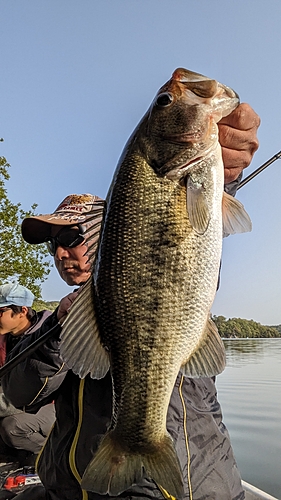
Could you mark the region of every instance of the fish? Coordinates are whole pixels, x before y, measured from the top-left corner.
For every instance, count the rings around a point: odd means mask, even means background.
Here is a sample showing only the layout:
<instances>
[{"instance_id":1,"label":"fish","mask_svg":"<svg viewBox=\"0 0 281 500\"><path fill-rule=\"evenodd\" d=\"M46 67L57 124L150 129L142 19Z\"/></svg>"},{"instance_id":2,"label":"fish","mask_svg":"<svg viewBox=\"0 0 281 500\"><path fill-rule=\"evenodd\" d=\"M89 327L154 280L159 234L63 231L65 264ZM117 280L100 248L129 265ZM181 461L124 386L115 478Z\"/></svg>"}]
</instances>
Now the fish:
<instances>
[{"instance_id":1,"label":"fish","mask_svg":"<svg viewBox=\"0 0 281 500\"><path fill-rule=\"evenodd\" d=\"M61 341L61 355L68 366L83 379L89 372L93 378L102 378L110 369L113 385L113 409L111 423L94 456L83 474L81 487L88 491L116 496L141 481L144 473L178 500L184 495L182 473L172 440L166 429L167 410L177 375L180 371L187 377L211 377L223 371L225 364L225 351L216 327L212 321L210 312L217 288L221 257L223 234L232 234L251 230L251 221L242 204L224 192L224 171L217 122L239 105L239 97L232 89L215 80L183 68L177 68L167 82L160 88L147 111L127 142L116 168L107 197L99 244L91 278L79 293L62 328Z\"/></svg>"}]
</instances>

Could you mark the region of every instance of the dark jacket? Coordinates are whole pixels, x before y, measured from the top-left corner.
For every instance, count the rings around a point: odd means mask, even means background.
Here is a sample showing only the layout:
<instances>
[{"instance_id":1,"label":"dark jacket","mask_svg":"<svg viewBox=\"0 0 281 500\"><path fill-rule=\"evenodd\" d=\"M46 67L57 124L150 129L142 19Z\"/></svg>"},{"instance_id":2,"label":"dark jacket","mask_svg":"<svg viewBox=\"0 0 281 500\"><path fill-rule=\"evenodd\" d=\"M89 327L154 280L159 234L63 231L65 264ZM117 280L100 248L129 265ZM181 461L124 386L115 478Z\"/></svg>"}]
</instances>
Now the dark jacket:
<instances>
[{"instance_id":1,"label":"dark jacket","mask_svg":"<svg viewBox=\"0 0 281 500\"><path fill-rule=\"evenodd\" d=\"M0 341L1 341L2 359L6 360L6 359L11 351L16 345L17 343L22 341L25 337L33 332L38 330L42 325L46 318L51 315L51 311L45 310L39 312L33 311L34 314L31 320L31 325L25 332L20 335L15 336L9 333L1 336ZM12 415L21 413L21 410L16 408L8 401L6 397L3 393L0 380L0 418L6 417ZM28 407L27 410L28 413Z\"/></svg>"},{"instance_id":2,"label":"dark jacket","mask_svg":"<svg viewBox=\"0 0 281 500\"><path fill-rule=\"evenodd\" d=\"M47 500L99 500L103 497L94 493L87 493L82 491L79 484L83 473L96 450L101 436L105 433L111 416L112 387L109 372L102 380L93 380L89 376L81 380L64 366L59 355L59 340L50 340L29 358L17 366L3 378L2 382L5 394L14 405L20 407L29 406L30 412L43 402L55 399L57 420L38 460L38 472L47 492ZM167 428L173 439L182 468L185 484L185 499L190 498L189 489L192 488L193 500L240 500L244 498L239 475L231 447L227 431L222 421L221 411L216 396L215 379L188 379L179 374L172 394L167 419ZM145 477L142 484L131 488L121 497L133 497L164 498L156 484ZM57 322L54 314L48 318L40 329L18 343L8 357L13 357ZM56 333L58 338L61 327L57 325Z\"/></svg>"},{"instance_id":3,"label":"dark jacket","mask_svg":"<svg viewBox=\"0 0 281 500\"><path fill-rule=\"evenodd\" d=\"M28 358L16 366L5 376L1 380L5 396L12 402L14 398L16 402L15 406L28 412L36 413L40 407L53 401L55 392L59 388L67 373L68 369L62 361L59 354L59 340L54 339L47 342L36 351ZM33 327L31 333L24 335L14 345L11 351L8 347L6 361L12 359L52 327L57 324L56 314L54 313L49 315L41 325L37 329ZM59 325L57 331L59 335L61 329Z\"/></svg>"}]
</instances>

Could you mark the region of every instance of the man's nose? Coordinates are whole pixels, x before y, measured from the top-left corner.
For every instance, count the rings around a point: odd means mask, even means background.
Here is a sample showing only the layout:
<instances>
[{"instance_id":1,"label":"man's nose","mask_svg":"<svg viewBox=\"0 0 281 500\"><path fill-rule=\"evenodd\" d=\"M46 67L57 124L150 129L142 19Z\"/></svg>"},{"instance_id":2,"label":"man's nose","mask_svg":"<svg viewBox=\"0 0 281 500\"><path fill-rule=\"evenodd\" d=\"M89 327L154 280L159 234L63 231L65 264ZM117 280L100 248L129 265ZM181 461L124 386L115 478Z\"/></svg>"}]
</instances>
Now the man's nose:
<instances>
[{"instance_id":1,"label":"man's nose","mask_svg":"<svg viewBox=\"0 0 281 500\"><path fill-rule=\"evenodd\" d=\"M55 256L58 260L62 260L64 258L69 258L70 254L69 248L67 247L58 246L56 251Z\"/></svg>"}]
</instances>

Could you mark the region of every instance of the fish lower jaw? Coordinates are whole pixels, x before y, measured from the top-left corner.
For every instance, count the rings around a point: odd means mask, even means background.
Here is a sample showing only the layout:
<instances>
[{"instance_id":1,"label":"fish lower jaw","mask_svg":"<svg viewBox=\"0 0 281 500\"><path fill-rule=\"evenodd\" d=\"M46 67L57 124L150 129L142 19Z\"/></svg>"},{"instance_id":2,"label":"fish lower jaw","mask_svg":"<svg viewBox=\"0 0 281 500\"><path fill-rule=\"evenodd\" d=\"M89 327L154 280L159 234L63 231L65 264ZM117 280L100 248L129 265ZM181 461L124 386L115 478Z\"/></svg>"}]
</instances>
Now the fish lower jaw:
<instances>
[{"instance_id":1,"label":"fish lower jaw","mask_svg":"<svg viewBox=\"0 0 281 500\"><path fill-rule=\"evenodd\" d=\"M186 173L189 172L192 167L195 166L204 159L203 155L198 157L194 158L183 165L180 166L170 171L166 174L165 175L166 178L170 180L180 180L186 177Z\"/></svg>"},{"instance_id":2,"label":"fish lower jaw","mask_svg":"<svg viewBox=\"0 0 281 500\"><path fill-rule=\"evenodd\" d=\"M205 162L213 157L217 160L218 154L221 159L221 150L217 138L204 150L198 151L199 155L189 158L185 162L183 158L182 164L176 164L174 168L171 161L171 166L170 170L165 173L165 177L171 180L179 180L184 179L189 172L195 167L202 162ZM168 170L167 165L162 168L164 168ZM180 163L180 156L177 162Z\"/></svg>"}]
</instances>

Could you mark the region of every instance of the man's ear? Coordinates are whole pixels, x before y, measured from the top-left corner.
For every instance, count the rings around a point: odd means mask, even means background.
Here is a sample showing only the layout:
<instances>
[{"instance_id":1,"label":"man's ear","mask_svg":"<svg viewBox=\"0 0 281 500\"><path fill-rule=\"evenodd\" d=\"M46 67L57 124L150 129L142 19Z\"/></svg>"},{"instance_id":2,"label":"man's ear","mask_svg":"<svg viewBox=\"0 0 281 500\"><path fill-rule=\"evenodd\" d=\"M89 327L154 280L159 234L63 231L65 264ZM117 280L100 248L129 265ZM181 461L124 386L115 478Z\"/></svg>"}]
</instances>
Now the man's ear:
<instances>
[{"instance_id":1,"label":"man's ear","mask_svg":"<svg viewBox=\"0 0 281 500\"><path fill-rule=\"evenodd\" d=\"M25 316L27 316L28 311L28 307L26 306L22 306L21 309L21 313Z\"/></svg>"}]
</instances>

